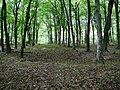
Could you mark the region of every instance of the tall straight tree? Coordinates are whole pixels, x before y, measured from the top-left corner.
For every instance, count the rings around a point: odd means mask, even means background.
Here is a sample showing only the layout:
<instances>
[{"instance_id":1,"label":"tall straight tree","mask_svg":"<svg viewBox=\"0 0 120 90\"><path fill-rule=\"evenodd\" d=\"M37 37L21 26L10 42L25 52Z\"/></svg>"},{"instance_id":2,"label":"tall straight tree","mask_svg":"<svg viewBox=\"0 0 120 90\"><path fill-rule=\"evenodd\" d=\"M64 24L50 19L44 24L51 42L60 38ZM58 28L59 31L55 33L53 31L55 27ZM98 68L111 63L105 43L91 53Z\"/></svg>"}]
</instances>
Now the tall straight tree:
<instances>
[{"instance_id":1,"label":"tall straight tree","mask_svg":"<svg viewBox=\"0 0 120 90\"><path fill-rule=\"evenodd\" d=\"M78 48L79 44L79 39L78 34L79 36L78 31L78 18L79 20L78 16L78 12L76 11L78 11L79 3L78 4L76 1L74 10L75 18L75 23L76 35L76 45Z\"/></svg>"},{"instance_id":2,"label":"tall straight tree","mask_svg":"<svg viewBox=\"0 0 120 90\"><path fill-rule=\"evenodd\" d=\"M119 23L119 17L118 4L118 0L115 1L115 7L116 17L116 21L117 33L117 37L118 41L117 44L118 42L117 48L120 49L120 36Z\"/></svg>"},{"instance_id":3,"label":"tall straight tree","mask_svg":"<svg viewBox=\"0 0 120 90\"><path fill-rule=\"evenodd\" d=\"M5 38L6 46L6 53L10 53L11 50L9 42L9 34L7 30L7 26L6 15L7 15L6 12L7 14L6 7L6 2L7 1L3 0L2 9L3 7L3 18L4 24L5 36L6 40Z\"/></svg>"},{"instance_id":4,"label":"tall straight tree","mask_svg":"<svg viewBox=\"0 0 120 90\"><path fill-rule=\"evenodd\" d=\"M53 6L52 9L53 18L54 26L54 36L55 38L54 43L57 44L57 40L58 39L57 35L58 37L57 32L57 18L56 20L57 15L56 14L58 10L57 9L56 0L54 0L54 3L51 2L52 6Z\"/></svg>"},{"instance_id":5,"label":"tall straight tree","mask_svg":"<svg viewBox=\"0 0 120 90\"><path fill-rule=\"evenodd\" d=\"M63 0L63 4L65 11L67 20L65 21L67 21L68 33L68 47L70 47L70 24L69 20L70 22L69 16L66 5L65 6L65 1Z\"/></svg>"},{"instance_id":6,"label":"tall straight tree","mask_svg":"<svg viewBox=\"0 0 120 90\"><path fill-rule=\"evenodd\" d=\"M86 39L86 51L90 51L90 36L89 38L90 34L90 21L91 13L90 0L87 0L88 12L88 21L87 26Z\"/></svg>"},{"instance_id":7,"label":"tall straight tree","mask_svg":"<svg viewBox=\"0 0 120 90\"><path fill-rule=\"evenodd\" d=\"M26 36L26 32L28 28L28 24L30 17L30 8L32 0L29 0L28 7L27 5L26 12L26 17L24 29L24 34L22 38L22 42L21 51L21 58L23 58L23 54L25 46Z\"/></svg>"},{"instance_id":8,"label":"tall straight tree","mask_svg":"<svg viewBox=\"0 0 120 90\"><path fill-rule=\"evenodd\" d=\"M100 9L100 5L99 0L95 0L95 4L96 12L95 12L97 24L97 35L98 39L97 44L97 49L96 60L98 61L102 61L104 63L103 59L104 59L102 55L102 32L101 19Z\"/></svg>"},{"instance_id":9,"label":"tall straight tree","mask_svg":"<svg viewBox=\"0 0 120 90\"><path fill-rule=\"evenodd\" d=\"M81 46L81 34L82 36L81 31L81 27L80 23L81 25L80 18L80 9L79 6L77 12L78 10L78 18L77 16L78 20L79 34L79 46Z\"/></svg>"},{"instance_id":10,"label":"tall straight tree","mask_svg":"<svg viewBox=\"0 0 120 90\"><path fill-rule=\"evenodd\" d=\"M35 34L37 21L37 16L38 4L38 0L35 2L34 12L35 10L34 15L34 20L33 25L34 23L33 28L33 35L32 46L36 45L35 44Z\"/></svg>"},{"instance_id":11,"label":"tall straight tree","mask_svg":"<svg viewBox=\"0 0 120 90\"><path fill-rule=\"evenodd\" d=\"M63 32L63 36L62 34L63 38L62 42L63 46L65 42L64 43L65 39L64 37L65 35L64 31L65 33L65 17L64 8L63 1L61 0L59 0L61 5L61 18L60 16L61 20L61 24Z\"/></svg>"},{"instance_id":12,"label":"tall straight tree","mask_svg":"<svg viewBox=\"0 0 120 90\"><path fill-rule=\"evenodd\" d=\"M108 14L106 18L104 32L104 51L107 52L108 50L107 45L109 41L108 34L108 32L111 26L111 17L112 11L114 0L109 0L108 9Z\"/></svg>"},{"instance_id":13,"label":"tall straight tree","mask_svg":"<svg viewBox=\"0 0 120 90\"><path fill-rule=\"evenodd\" d=\"M76 18L78 18L78 22L79 32L79 46L81 46L81 34L82 36L81 31L81 27L80 23L81 25L80 18L80 9L78 5L78 11L77 9L78 13L78 17Z\"/></svg>"},{"instance_id":14,"label":"tall straight tree","mask_svg":"<svg viewBox=\"0 0 120 90\"><path fill-rule=\"evenodd\" d=\"M17 49L17 24L18 18L17 20L18 14L18 8L19 10L21 0L17 1L15 0L15 3L13 9L14 19L15 17L14 22L14 38L15 42L14 43L15 47L14 45L15 49Z\"/></svg>"},{"instance_id":15,"label":"tall straight tree","mask_svg":"<svg viewBox=\"0 0 120 90\"><path fill-rule=\"evenodd\" d=\"M70 23L71 31L73 44L73 49L75 49L75 37L73 29L72 18L72 5L71 0L69 0L69 14L70 22L69 20Z\"/></svg>"},{"instance_id":16,"label":"tall straight tree","mask_svg":"<svg viewBox=\"0 0 120 90\"><path fill-rule=\"evenodd\" d=\"M4 36L3 31L3 8L2 6L1 13L1 51L4 52L4 39L3 36L4 38L3 34Z\"/></svg>"}]
</instances>

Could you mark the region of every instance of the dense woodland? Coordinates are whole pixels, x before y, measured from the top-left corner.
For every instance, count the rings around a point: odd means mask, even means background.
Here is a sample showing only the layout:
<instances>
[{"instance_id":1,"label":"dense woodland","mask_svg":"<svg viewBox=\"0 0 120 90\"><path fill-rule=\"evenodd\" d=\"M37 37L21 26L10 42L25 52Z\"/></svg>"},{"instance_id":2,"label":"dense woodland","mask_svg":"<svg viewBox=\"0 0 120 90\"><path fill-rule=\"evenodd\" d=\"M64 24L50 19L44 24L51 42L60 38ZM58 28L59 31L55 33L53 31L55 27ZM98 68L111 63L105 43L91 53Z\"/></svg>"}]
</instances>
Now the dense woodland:
<instances>
[{"instance_id":1,"label":"dense woodland","mask_svg":"<svg viewBox=\"0 0 120 90\"><path fill-rule=\"evenodd\" d=\"M119 49L120 49L120 0L0 0L0 44L1 48L0 57L0 66L1 70L0 75L1 76L0 81L0 90L119 90L120 84L119 80L120 78L120 69L119 67L120 61L119 57L120 53ZM48 72L46 77L48 78L46 82L42 83L38 78L38 82L36 77L42 77L40 80L42 79L46 80L46 78L38 75L42 75L44 76L43 72ZM12 76L10 73L14 69L19 71L25 75L15 73ZM34 65L29 62L34 62L34 61L41 65L41 66ZM22 80L23 77L28 82L27 85L23 79L20 84L19 80ZM77 74L84 75L87 77L81 77ZM30 68L26 72L25 66ZM19 85L15 86L15 82L19 82ZM79 80L78 78L84 78L84 81ZM93 77L95 72L98 72L95 77ZM36 71L39 68L44 71ZM2 76L7 73L10 74L7 76ZM35 80L30 79L32 75ZM24 68L25 70L23 71L19 68ZM64 73L64 72L68 72L68 76ZM48 82L50 80L52 80L52 76L54 81ZM35 69L36 75L35 75L33 68ZM57 78L56 75L57 75L62 78ZM92 79L88 78L90 74ZM18 80L12 77L20 78ZM25 85L20 86L22 82ZM9 67L10 71L6 71ZM84 68L85 71L80 71ZM31 61L26 63L23 63L27 61ZM100 75L103 71L105 73ZM30 71L32 73L26 73ZM21 77L17 77L18 74ZM59 80L59 83L55 82ZM70 81L72 78L73 82ZM59 73L59 68L61 70ZM113 69L114 73L111 71ZM11 79L6 79L11 77ZM51 79L48 76L50 75ZM67 71L67 67L69 70ZM81 62L78 61L81 60ZM57 62L57 64L54 63Z\"/></svg>"}]
</instances>

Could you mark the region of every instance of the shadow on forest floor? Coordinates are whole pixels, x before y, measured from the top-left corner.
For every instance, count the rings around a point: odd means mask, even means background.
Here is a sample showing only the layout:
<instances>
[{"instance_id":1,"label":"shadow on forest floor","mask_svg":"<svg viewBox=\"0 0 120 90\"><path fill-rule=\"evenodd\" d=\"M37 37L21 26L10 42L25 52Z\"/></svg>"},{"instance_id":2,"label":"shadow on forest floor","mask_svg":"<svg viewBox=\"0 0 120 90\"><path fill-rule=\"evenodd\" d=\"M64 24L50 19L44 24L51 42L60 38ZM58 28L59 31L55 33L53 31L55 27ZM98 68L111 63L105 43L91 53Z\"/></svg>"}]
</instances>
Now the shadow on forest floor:
<instances>
[{"instance_id":1,"label":"shadow on forest floor","mask_svg":"<svg viewBox=\"0 0 120 90\"><path fill-rule=\"evenodd\" d=\"M16 50L10 54L0 53L0 90L120 90L120 50L118 50L113 47L109 47L110 52L108 52L104 53L105 63L105 65L99 64L95 65L93 62L95 59L96 50L92 46L92 51L90 52L85 52L85 48L78 48L75 50L66 47L62 47L55 45L37 45L33 47L27 47L24 51L29 53L24 53L24 59L20 58L20 52L19 54L20 49Z\"/></svg>"}]
</instances>

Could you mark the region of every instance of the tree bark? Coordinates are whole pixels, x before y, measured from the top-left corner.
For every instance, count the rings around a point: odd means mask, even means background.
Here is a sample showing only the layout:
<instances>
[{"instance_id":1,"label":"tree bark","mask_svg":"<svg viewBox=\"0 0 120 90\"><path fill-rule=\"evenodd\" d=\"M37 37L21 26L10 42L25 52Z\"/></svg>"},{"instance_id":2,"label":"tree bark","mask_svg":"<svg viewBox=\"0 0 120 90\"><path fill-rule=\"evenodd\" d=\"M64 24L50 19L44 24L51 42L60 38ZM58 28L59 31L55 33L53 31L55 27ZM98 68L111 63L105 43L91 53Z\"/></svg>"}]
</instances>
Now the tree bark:
<instances>
[{"instance_id":1,"label":"tree bark","mask_svg":"<svg viewBox=\"0 0 120 90\"><path fill-rule=\"evenodd\" d=\"M81 38L82 40L81 35L81 25L79 24L81 24L79 16L80 16L79 13L79 6L78 8L78 15L77 19L78 17L78 21L79 33L79 46L81 46Z\"/></svg>"},{"instance_id":2,"label":"tree bark","mask_svg":"<svg viewBox=\"0 0 120 90\"><path fill-rule=\"evenodd\" d=\"M119 22L119 17L118 4L118 0L116 0L115 3L115 7L116 17L116 21L117 33L117 48L120 49L120 35Z\"/></svg>"},{"instance_id":3,"label":"tree bark","mask_svg":"<svg viewBox=\"0 0 120 90\"><path fill-rule=\"evenodd\" d=\"M3 34L4 36L3 31L3 8L2 6L1 13L1 51L4 52L4 39L3 36L4 38Z\"/></svg>"},{"instance_id":4,"label":"tree bark","mask_svg":"<svg viewBox=\"0 0 120 90\"><path fill-rule=\"evenodd\" d=\"M93 19L91 22L93 34L93 44L94 46L95 38L95 32L94 28Z\"/></svg>"},{"instance_id":5,"label":"tree bark","mask_svg":"<svg viewBox=\"0 0 120 90\"><path fill-rule=\"evenodd\" d=\"M26 36L26 32L28 28L28 23L30 16L30 7L32 0L29 0L28 7L27 5L26 12L26 17L24 29L24 35L22 39L21 54L21 58L23 58L23 54L25 46Z\"/></svg>"},{"instance_id":6,"label":"tree bark","mask_svg":"<svg viewBox=\"0 0 120 90\"><path fill-rule=\"evenodd\" d=\"M102 62L103 63L104 63L103 59L104 59L102 55L102 32L101 19L100 9L100 5L99 0L95 0L96 16L97 26L97 38L98 36L97 40L98 38L97 45L97 50L96 61L100 62L101 60Z\"/></svg>"},{"instance_id":7,"label":"tree bark","mask_svg":"<svg viewBox=\"0 0 120 90\"><path fill-rule=\"evenodd\" d=\"M106 16L107 18L106 13L106 5L105 0L104 1L104 8L103 6L104 10L105 22L106 20Z\"/></svg>"},{"instance_id":8,"label":"tree bark","mask_svg":"<svg viewBox=\"0 0 120 90\"><path fill-rule=\"evenodd\" d=\"M63 0L63 3L66 15L67 19L67 23L68 31L68 47L70 47L70 21L69 16L66 5L65 6L65 1Z\"/></svg>"},{"instance_id":9,"label":"tree bark","mask_svg":"<svg viewBox=\"0 0 120 90\"><path fill-rule=\"evenodd\" d=\"M71 8L72 5L71 0L69 0L69 12L70 24L72 37L73 47L74 50L75 48L75 37L73 29L72 18L72 6Z\"/></svg>"},{"instance_id":10,"label":"tree bark","mask_svg":"<svg viewBox=\"0 0 120 90\"><path fill-rule=\"evenodd\" d=\"M3 0L3 7L2 5L3 11L3 17L4 25L5 35L6 41L5 39L6 45L6 53L10 53L11 50L9 42L9 33L7 32L7 28L6 15L7 15L6 12L6 2L7 1Z\"/></svg>"},{"instance_id":11,"label":"tree bark","mask_svg":"<svg viewBox=\"0 0 120 90\"><path fill-rule=\"evenodd\" d=\"M36 45L38 42L38 38L39 28L39 24L37 24L36 35Z\"/></svg>"},{"instance_id":12,"label":"tree bark","mask_svg":"<svg viewBox=\"0 0 120 90\"><path fill-rule=\"evenodd\" d=\"M18 11L20 4L21 0L18 1L17 3L16 1L13 9L14 19L15 17L14 26L14 41L15 39L14 45L16 46L14 46L16 50L17 48L17 24L18 18L17 20L18 15Z\"/></svg>"},{"instance_id":13,"label":"tree bark","mask_svg":"<svg viewBox=\"0 0 120 90\"><path fill-rule=\"evenodd\" d=\"M35 38L36 28L37 20L37 16L38 4L38 0L37 0L35 4L35 8L34 12L35 10L34 20L33 31L33 35L32 46L36 45L35 44Z\"/></svg>"},{"instance_id":14,"label":"tree bark","mask_svg":"<svg viewBox=\"0 0 120 90\"><path fill-rule=\"evenodd\" d=\"M87 26L86 39L86 50L87 52L90 51L90 23L91 11L90 4L90 0L87 0L88 10L88 22Z\"/></svg>"},{"instance_id":15,"label":"tree bark","mask_svg":"<svg viewBox=\"0 0 120 90\"><path fill-rule=\"evenodd\" d=\"M114 0L109 0L108 9L108 14L106 20L104 31L104 51L107 52L108 52L108 50L107 45L109 41L108 40L108 32L111 26L111 17L113 5Z\"/></svg>"},{"instance_id":16,"label":"tree bark","mask_svg":"<svg viewBox=\"0 0 120 90\"><path fill-rule=\"evenodd\" d=\"M79 46L79 42L78 31L78 15L77 11L79 3L78 5L77 2L76 2L74 10L75 18L75 23L76 35L76 46L78 47Z\"/></svg>"}]
</instances>

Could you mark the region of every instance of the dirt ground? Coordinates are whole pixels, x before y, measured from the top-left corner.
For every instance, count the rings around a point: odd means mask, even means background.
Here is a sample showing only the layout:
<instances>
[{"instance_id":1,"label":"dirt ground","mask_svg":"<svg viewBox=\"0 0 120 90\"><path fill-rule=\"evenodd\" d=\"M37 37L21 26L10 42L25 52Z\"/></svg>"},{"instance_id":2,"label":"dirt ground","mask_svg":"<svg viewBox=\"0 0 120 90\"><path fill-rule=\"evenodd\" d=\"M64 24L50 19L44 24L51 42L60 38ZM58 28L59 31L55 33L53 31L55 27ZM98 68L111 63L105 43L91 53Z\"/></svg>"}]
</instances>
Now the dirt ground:
<instances>
[{"instance_id":1,"label":"dirt ground","mask_svg":"<svg viewBox=\"0 0 120 90\"><path fill-rule=\"evenodd\" d=\"M104 65L100 63L96 64L95 63L94 64L96 51L94 47L93 46L90 52L85 52L85 47L78 48L75 50L71 49L73 48L61 47L57 45L37 45L33 47L30 47L30 46L25 49L24 58L20 58L20 49L12 51L10 54L2 53L0 53L0 90L120 90L120 50L116 49L112 46L113 47L109 47L109 52L105 52L104 55L105 63Z\"/></svg>"}]
</instances>

